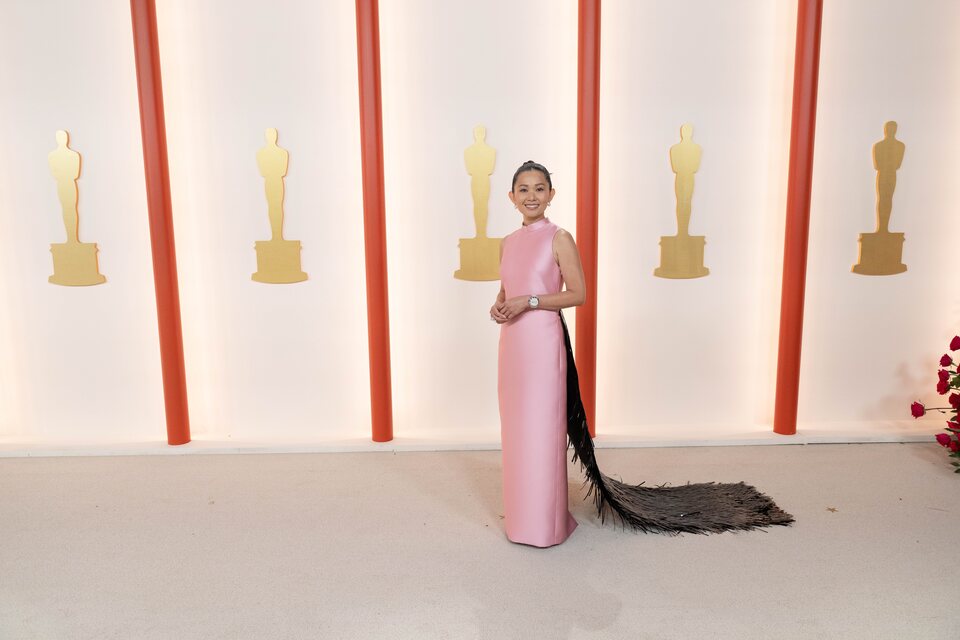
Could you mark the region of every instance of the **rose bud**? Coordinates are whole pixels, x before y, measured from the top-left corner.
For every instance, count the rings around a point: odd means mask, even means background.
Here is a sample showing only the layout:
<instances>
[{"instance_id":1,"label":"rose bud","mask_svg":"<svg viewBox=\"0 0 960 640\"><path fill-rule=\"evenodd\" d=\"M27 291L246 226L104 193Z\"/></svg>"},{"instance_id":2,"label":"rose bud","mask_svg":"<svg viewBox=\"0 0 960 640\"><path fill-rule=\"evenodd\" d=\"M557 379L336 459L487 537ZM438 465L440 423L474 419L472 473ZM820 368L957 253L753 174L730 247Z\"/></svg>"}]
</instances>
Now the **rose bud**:
<instances>
[{"instance_id":1,"label":"rose bud","mask_svg":"<svg viewBox=\"0 0 960 640\"><path fill-rule=\"evenodd\" d=\"M951 406L956 409L960 407L960 394L956 393L953 393L949 396L948 400Z\"/></svg>"},{"instance_id":2,"label":"rose bud","mask_svg":"<svg viewBox=\"0 0 960 640\"><path fill-rule=\"evenodd\" d=\"M951 441L948 447L951 452L955 452L960 451L960 442L955 441Z\"/></svg>"},{"instance_id":3,"label":"rose bud","mask_svg":"<svg viewBox=\"0 0 960 640\"><path fill-rule=\"evenodd\" d=\"M937 384L936 391L941 395L945 395L949 390L949 386L946 380L942 380Z\"/></svg>"},{"instance_id":4,"label":"rose bud","mask_svg":"<svg viewBox=\"0 0 960 640\"><path fill-rule=\"evenodd\" d=\"M914 418L918 418L925 415L925 409L924 405L918 402L914 402L911 406L911 413Z\"/></svg>"},{"instance_id":5,"label":"rose bud","mask_svg":"<svg viewBox=\"0 0 960 640\"><path fill-rule=\"evenodd\" d=\"M940 366L945 367L949 366L949 365L953 364L952 358L947 354L945 354L941 357L940 362Z\"/></svg>"},{"instance_id":6,"label":"rose bud","mask_svg":"<svg viewBox=\"0 0 960 640\"><path fill-rule=\"evenodd\" d=\"M960 349L960 336L955 336L951 341L949 347L952 350L956 350Z\"/></svg>"},{"instance_id":7,"label":"rose bud","mask_svg":"<svg viewBox=\"0 0 960 640\"><path fill-rule=\"evenodd\" d=\"M941 368L938 372L938 377L940 381L946 381L948 380L950 376L950 372L946 370L942 369Z\"/></svg>"},{"instance_id":8,"label":"rose bud","mask_svg":"<svg viewBox=\"0 0 960 640\"><path fill-rule=\"evenodd\" d=\"M942 446L947 447L951 441L950 435L945 433L937 433L936 436L936 441Z\"/></svg>"}]
</instances>

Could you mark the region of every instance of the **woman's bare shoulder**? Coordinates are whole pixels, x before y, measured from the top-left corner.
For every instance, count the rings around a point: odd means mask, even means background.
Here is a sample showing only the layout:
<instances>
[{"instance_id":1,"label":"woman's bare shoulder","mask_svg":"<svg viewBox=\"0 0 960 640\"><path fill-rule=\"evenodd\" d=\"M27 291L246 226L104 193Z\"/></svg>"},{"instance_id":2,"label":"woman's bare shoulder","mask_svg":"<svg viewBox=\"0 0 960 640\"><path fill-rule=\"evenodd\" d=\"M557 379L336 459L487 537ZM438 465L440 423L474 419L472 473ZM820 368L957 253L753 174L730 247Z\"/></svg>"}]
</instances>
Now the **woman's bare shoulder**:
<instances>
[{"instance_id":1,"label":"woman's bare shoulder","mask_svg":"<svg viewBox=\"0 0 960 640\"><path fill-rule=\"evenodd\" d=\"M574 241L573 235L562 227L557 227L557 231L556 229L553 240L555 246L559 243L573 243Z\"/></svg>"}]
</instances>

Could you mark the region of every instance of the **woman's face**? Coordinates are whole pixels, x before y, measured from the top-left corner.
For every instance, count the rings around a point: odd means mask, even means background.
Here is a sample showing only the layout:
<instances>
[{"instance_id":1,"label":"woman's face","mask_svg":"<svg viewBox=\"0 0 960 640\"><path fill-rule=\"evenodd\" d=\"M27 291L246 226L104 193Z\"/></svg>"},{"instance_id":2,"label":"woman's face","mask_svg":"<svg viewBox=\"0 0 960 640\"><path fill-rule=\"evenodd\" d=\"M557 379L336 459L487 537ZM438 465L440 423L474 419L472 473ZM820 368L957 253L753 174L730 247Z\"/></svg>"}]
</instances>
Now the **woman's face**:
<instances>
[{"instance_id":1,"label":"woman's face","mask_svg":"<svg viewBox=\"0 0 960 640\"><path fill-rule=\"evenodd\" d=\"M537 170L531 170L520 173L512 190L509 194L510 199L525 218L524 224L528 224L542 217L548 204L554 196L554 190L550 188L545 175Z\"/></svg>"}]
</instances>

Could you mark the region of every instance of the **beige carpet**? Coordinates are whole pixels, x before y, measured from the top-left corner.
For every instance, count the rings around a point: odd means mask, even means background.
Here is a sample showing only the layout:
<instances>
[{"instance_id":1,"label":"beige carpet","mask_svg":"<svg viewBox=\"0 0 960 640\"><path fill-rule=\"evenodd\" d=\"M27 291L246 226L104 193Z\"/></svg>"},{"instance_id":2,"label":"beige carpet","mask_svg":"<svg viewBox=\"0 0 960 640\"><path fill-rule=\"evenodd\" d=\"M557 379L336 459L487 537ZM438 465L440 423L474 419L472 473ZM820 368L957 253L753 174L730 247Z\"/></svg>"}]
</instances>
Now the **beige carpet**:
<instances>
[{"instance_id":1,"label":"beige carpet","mask_svg":"<svg viewBox=\"0 0 960 640\"><path fill-rule=\"evenodd\" d=\"M581 525L564 545L544 550L508 543L501 528L499 451L36 458L0 458L0 639L152 639L441 638L488 639L623 638L627 639L958 638L956 581L960 480L936 443L599 450L602 469L632 482L748 481L767 493L798 519L794 526L749 533L675 537L626 533L599 525L581 495L579 471L570 465L572 511Z\"/></svg>"}]
</instances>

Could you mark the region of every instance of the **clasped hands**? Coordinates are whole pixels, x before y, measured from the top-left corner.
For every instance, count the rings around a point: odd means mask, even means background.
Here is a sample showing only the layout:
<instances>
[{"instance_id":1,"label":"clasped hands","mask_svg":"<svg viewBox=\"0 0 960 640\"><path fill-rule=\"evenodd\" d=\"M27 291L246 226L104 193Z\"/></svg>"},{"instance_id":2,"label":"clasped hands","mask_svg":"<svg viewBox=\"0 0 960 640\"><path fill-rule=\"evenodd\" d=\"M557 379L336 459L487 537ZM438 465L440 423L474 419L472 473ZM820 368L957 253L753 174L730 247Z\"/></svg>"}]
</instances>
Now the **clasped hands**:
<instances>
[{"instance_id":1,"label":"clasped hands","mask_svg":"<svg viewBox=\"0 0 960 640\"><path fill-rule=\"evenodd\" d=\"M490 318L499 324L505 323L530 309L529 304L529 296L518 296L509 299L502 302L498 301L490 308Z\"/></svg>"}]
</instances>

